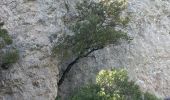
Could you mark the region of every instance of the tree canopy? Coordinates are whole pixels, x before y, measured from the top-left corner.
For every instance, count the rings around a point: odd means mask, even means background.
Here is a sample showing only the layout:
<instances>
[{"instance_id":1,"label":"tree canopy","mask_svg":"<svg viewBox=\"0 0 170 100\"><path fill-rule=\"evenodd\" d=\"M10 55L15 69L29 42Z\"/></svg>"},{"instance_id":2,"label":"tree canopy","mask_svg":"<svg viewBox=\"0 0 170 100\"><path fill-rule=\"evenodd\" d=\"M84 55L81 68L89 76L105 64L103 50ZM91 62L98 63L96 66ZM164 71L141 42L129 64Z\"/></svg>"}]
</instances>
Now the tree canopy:
<instances>
[{"instance_id":1,"label":"tree canopy","mask_svg":"<svg viewBox=\"0 0 170 100\"><path fill-rule=\"evenodd\" d=\"M53 49L53 53L59 57L62 58L62 57L67 58L74 55L74 56L79 57L85 56L88 52L95 50L101 49L110 44L117 44L120 39L129 39L128 34L118 29L118 27L124 28L128 23L129 19L128 15L123 17L121 16L122 12L126 7L126 1L124 0L103 0L99 2L95 2L87 0L83 0L83 2L77 4L76 8L77 10L78 15L75 20L70 23L70 30L75 34L71 35L64 35L62 38L64 39L59 44L55 45Z\"/></svg>"}]
</instances>

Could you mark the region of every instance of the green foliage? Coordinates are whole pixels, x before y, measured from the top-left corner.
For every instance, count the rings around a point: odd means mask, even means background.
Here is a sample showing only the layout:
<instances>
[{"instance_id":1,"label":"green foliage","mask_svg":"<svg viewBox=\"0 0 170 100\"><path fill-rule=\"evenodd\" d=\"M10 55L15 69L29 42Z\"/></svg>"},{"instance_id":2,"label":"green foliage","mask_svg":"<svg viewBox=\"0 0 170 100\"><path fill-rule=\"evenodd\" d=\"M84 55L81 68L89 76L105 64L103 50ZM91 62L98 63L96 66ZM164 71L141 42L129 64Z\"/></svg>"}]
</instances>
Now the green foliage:
<instances>
[{"instance_id":1,"label":"green foliage","mask_svg":"<svg viewBox=\"0 0 170 100\"><path fill-rule=\"evenodd\" d=\"M12 40L10 36L9 37L8 33L6 29L2 29L3 23L0 23L0 37L4 40L6 45L8 45L12 44Z\"/></svg>"},{"instance_id":2,"label":"green foliage","mask_svg":"<svg viewBox=\"0 0 170 100\"><path fill-rule=\"evenodd\" d=\"M4 67L8 67L6 66L9 65L13 63L17 62L18 58L19 60L19 55L17 50L15 49L11 50L10 50L5 53L2 57L2 60Z\"/></svg>"},{"instance_id":3,"label":"green foliage","mask_svg":"<svg viewBox=\"0 0 170 100\"><path fill-rule=\"evenodd\" d=\"M57 100L61 100L61 98L62 97L58 96L54 99Z\"/></svg>"},{"instance_id":4,"label":"green foliage","mask_svg":"<svg viewBox=\"0 0 170 100\"><path fill-rule=\"evenodd\" d=\"M140 90L139 86L137 85L132 81L128 81L127 71L126 73L126 71L122 69L120 70L115 70L115 69L111 71L105 70L100 71L96 78L96 84L93 85L89 85L84 87L80 89L76 92L75 93L71 98L71 100L159 100L157 97L149 93L148 92L144 93Z\"/></svg>"},{"instance_id":5,"label":"green foliage","mask_svg":"<svg viewBox=\"0 0 170 100\"><path fill-rule=\"evenodd\" d=\"M78 15L79 15L70 26L71 31L75 34L71 35L65 35L60 39L64 40L60 43L54 46L53 51L54 55L56 55L61 58L61 57L66 58L70 57L74 55L79 57L83 56L88 52L94 49L100 49L110 44L116 44L118 43L120 39L124 39L128 40L129 39L128 35L124 32L120 30L116 29L116 27L122 27L122 28L126 26L130 18L126 17L121 17L121 12L126 8L126 4L125 0L115 0L114 2L110 3L108 3L112 0L104 0L98 3L87 0L85 0L82 2L77 4L76 9L77 7Z\"/></svg>"},{"instance_id":6,"label":"green foliage","mask_svg":"<svg viewBox=\"0 0 170 100\"><path fill-rule=\"evenodd\" d=\"M101 87L100 89L99 85L95 84L96 85L88 85L84 87L83 87L74 93L77 95L73 95L71 98L71 100L100 100L101 97L100 97L98 93L101 91Z\"/></svg>"},{"instance_id":7,"label":"green foliage","mask_svg":"<svg viewBox=\"0 0 170 100\"><path fill-rule=\"evenodd\" d=\"M2 26L5 24L2 22L0 24L0 40L1 38L0 45L0 53L1 51L0 58L0 66L5 69L7 69L9 66L10 65L13 63L17 62L18 58L19 60L19 55L17 50L11 46L7 48L5 48L7 46L12 44L12 40L10 36L8 34L7 30L3 29L2 30ZM3 49L4 47L4 50L1 49Z\"/></svg>"},{"instance_id":8,"label":"green foliage","mask_svg":"<svg viewBox=\"0 0 170 100\"><path fill-rule=\"evenodd\" d=\"M102 70L98 75L96 81L97 81L97 85L98 83L102 89L103 87L103 91L101 91L102 95L103 96L107 99L105 100L115 100L112 98L115 98L117 100L123 100L127 99L134 100L140 100L141 98L141 92L138 86L133 83L135 82L131 81L129 83L127 73L125 70L114 70L110 71Z\"/></svg>"},{"instance_id":9,"label":"green foliage","mask_svg":"<svg viewBox=\"0 0 170 100\"><path fill-rule=\"evenodd\" d=\"M144 94L144 100L161 100L159 99L154 95L147 92L145 93Z\"/></svg>"}]
</instances>

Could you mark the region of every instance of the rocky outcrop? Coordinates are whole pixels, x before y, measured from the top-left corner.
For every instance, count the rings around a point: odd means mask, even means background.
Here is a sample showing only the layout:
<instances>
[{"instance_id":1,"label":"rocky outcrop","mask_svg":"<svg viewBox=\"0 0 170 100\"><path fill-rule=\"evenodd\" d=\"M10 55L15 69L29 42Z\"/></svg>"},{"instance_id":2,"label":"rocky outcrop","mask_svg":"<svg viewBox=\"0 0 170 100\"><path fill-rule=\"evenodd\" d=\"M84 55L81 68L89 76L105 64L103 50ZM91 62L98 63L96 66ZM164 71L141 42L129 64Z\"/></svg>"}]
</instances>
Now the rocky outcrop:
<instances>
[{"instance_id":1,"label":"rocky outcrop","mask_svg":"<svg viewBox=\"0 0 170 100\"><path fill-rule=\"evenodd\" d=\"M7 70L0 70L0 100L54 100L55 96L57 96L58 90L57 82L59 77L58 64L57 60L51 57L51 50L53 42L57 41L58 35L66 31L63 21L63 16L69 12L68 17L65 18L71 18L71 14L74 10L75 0L0 0L0 18L6 23L4 28L8 29L9 33L12 37L19 51L20 57L19 61ZM70 94L73 89L89 82L90 81L94 81L96 73L102 69L109 69L115 67L124 67L129 71L129 76L139 84L143 90L147 90L159 96L164 97L168 96L170 93L170 68L170 14L170 1L166 0L129 0L129 5L127 10L132 16L131 21L128 27L127 31L134 39L129 43L123 43L119 46L109 46L102 50L98 51L83 59L74 66L62 85L59 90L60 94L63 98ZM69 9L66 7L65 3L68 5Z\"/></svg>"},{"instance_id":2,"label":"rocky outcrop","mask_svg":"<svg viewBox=\"0 0 170 100\"><path fill-rule=\"evenodd\" d=\"M14 64L10 69L6 70L0 70L0 100L54 100L57 94L57 90L58 86L57 87L58 74L57 61L50 57L51 53L51 46L52 42L50 39L51 35L56 33L60 33L62 26L61 18L65 10L63 6L63 1L53 0L0 0L0 17L5 23L5 27L9 32L13 39L19 50L20 58L18 63Z\"/></svg>"}]
</instances>

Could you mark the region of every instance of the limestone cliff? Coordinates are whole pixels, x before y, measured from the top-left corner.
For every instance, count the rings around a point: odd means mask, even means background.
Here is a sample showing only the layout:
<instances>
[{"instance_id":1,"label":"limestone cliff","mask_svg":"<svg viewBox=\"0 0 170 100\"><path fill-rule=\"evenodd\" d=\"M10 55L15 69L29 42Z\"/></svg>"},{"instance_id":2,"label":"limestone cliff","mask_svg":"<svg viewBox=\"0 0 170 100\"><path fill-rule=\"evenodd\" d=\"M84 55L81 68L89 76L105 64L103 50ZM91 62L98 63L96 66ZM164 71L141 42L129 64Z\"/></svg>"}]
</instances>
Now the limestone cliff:
<instances>
[{"instance_id":1,"label":"limestone cliff","mask_svg":"<svg viewBox=\"0 0 170 100\"><path fill-rule=\"evenodd\" d=\"M19 61L7 70L0 70L0 100L54 100L58 93L58 88L57 83L59 76L58 64L57 59L53 59L51 56L51 50L53 42L57 41L58 35L66 31L67 31L63 23L63 16L68 13L74 13L74 7L76 0L7 0L0 0L0 19L5 22L5 28L8 30L19 50L20 56ZM63 96L69 95L71 90L76 87L85 84L90 81L94 81L95 75L100 69L109 69L113 67L123 67L127 68L130 78L136 80L143 90L148 90L157 95L163 97L167 97L170 93L170 45L170 0L129 0L127 12L131 13L131 21L128 27L127 32L134 38L130 44L124 43L122 45L113 47L111 46L99 51L95 52L89 57L83 59L75 65L62 85L59 89L59 94ZM69 12L65 4L65 3L70 7Z\"/></svg>"},{"instance_id":2,"label":"limestone cliff","mask_svg":"<svg viewBox=\"0 0 170 100\"><path fill-rule=\"evenodd\" d=\"M0 70L0 100L54 100L57 94L57 82L58 76L57 78L58 73L57 62L56 60L51 59L50 55L51 47L51 43L50 38L51 34L58 33L62 28L61 21L61 17L64 11L65 11L63 5L62 1L50 0L0 0L0 17L5 23L5 28L8 30L19 50L20 56L20 60L8 70Z\"/></svg>"}]
</instances>

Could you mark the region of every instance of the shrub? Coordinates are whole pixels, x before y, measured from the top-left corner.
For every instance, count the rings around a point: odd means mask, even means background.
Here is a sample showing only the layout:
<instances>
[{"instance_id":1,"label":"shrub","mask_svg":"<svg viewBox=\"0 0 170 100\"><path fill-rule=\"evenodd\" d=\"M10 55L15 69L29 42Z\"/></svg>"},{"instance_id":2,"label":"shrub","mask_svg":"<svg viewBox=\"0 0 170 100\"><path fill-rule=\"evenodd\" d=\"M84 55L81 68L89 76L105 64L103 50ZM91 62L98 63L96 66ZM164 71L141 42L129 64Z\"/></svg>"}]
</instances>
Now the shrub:
<instances>
[{"instance_id":1,"label":"shrub","mask_svg":"<svg viewBox=\"0 0 170 100\"><path fill-rule=\"evenodd\" d=\"M0 66L5 69L7 69L9 66L10 65L13 63L17 62L17 61L19 58L18 50L14 48L13 48L11 44L12 44L12 40L10 36L8 35L8 31L6 29L2 29L2 26L5 24L2 22L0 22L0 53L1 51L0 58ZM7 48L5 47L8 46Z\"/></svg>"},{"instance_id":2,"label":"shrub","mask_svg":"<svg viewBox=\"0 0 170 100\"><path fill-rule=\"evenodd\" d=\"M149 93L150 92L145 92L147 93L144 93L144 100L161 100L159 99L154 95Z\"/></svg>"},{"instance_id":3,"label":"shrub","mask_svg":"<svg viewBox=\"0 0 170 100\"><path fill-rule=\"evenodd\" d=\"M4 54L2 57L2 63L1 67L5 69L7 69L9 66L10 65L14 63L16 63L19 58L18 50L14 49L12 50L10 50L5 53Z\"/></svg>"},{"instance_id":4,"label":"shrub","mask_svg":"<svg viewBox=\"0 0 170 100\"><path fill-rule=\"evenodd\" d=\"M8 35L8 31L6 29L2 29L3 23L0 23L0 37L5 41L6 45L8 45L12 44L12 40L10 36Z\"/></svg>"},{"instance_id":5,"label":"shrub","mask_svg":"<svg viewBox=\"0 0 170 100\"><path fill-rule=\"evenodd\" d=\"M98 93L101 91L101 87L100 89L99 85L95 84L96 85L88 85L84 87L83 87L77 91L75 93L71 98L71 100L102 100Z\"/></svg>"},{"instance_id":6,"label":"shrub","mask_svg":"<svg viewBox=\"0 0 170 100\"><path fill-rule=\"evenodd\" d=\"M80 89L76 92L75 93L71 98L71 100L159 100L157 97L149 93L148 92L144 93L140 90L139 86L134 83L134 81L127 81L129 80L126 71L122 69L120 70L115 70L115 69L111 71L105 70L100 71L96 78L96 84L92 85L88 85Z\"/></svg>"},{"instance_id":7,"label":"shrub","mask_svg":"<svg viewBox=\"0 0 170 100\"><path fill-rule=\"evenodd\" d=\"M4 48L5 47L5 43L3 39L3 38L0 37L0 49Z\"/></svg>"}]
</instances>

